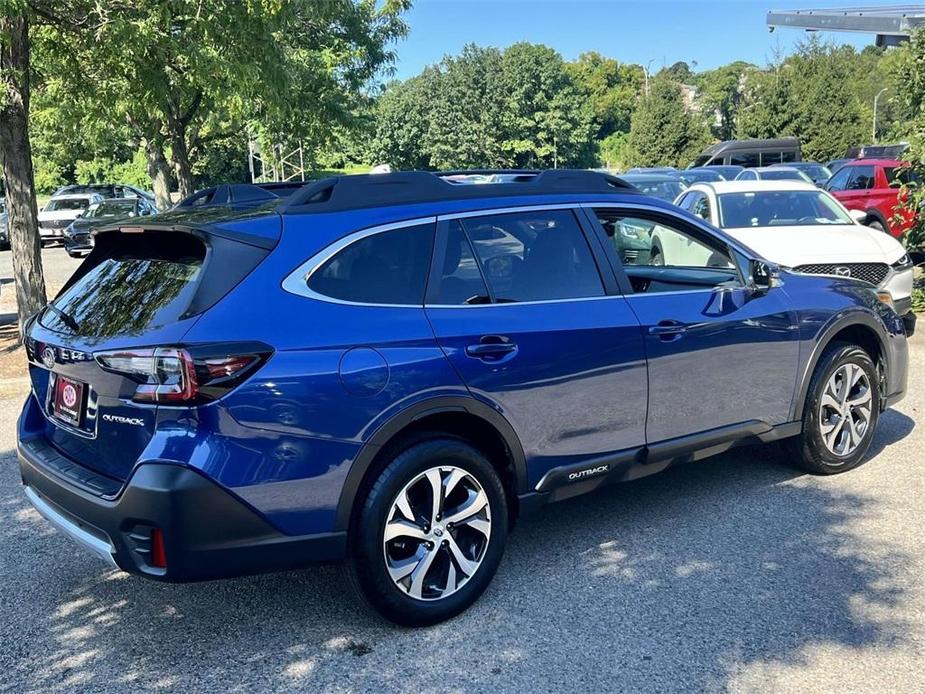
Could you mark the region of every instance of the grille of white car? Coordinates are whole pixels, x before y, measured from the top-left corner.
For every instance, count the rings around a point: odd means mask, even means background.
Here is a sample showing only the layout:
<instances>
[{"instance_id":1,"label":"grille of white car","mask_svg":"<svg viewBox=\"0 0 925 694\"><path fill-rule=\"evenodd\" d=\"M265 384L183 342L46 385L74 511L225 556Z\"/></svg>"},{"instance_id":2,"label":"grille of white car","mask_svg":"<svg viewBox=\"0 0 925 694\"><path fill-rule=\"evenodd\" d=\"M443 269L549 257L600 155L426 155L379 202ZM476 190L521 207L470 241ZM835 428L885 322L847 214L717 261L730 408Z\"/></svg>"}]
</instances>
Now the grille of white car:
<instances>
[{"instance_id":1,"label":"grille of white car","mask_svg":"<svg viewBox=\"0 0 925 694\"><path fill-rule=\"evenodd\" d=\"M889 266L884 263L830 263L826 264L810 264L798 266L794 269L800 273L847 277L861 280L877 286L884 280L889 271Z\"/></svg>"}]
</instances>

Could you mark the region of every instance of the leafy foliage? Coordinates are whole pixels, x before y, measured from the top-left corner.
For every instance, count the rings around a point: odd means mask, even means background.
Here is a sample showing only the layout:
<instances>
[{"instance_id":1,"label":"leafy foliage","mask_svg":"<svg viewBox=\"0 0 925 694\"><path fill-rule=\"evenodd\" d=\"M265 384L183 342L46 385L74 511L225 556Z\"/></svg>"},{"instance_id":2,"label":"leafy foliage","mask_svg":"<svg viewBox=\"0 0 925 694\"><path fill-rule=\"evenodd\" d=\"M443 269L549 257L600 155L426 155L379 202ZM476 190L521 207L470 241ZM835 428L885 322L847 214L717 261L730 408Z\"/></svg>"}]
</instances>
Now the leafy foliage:
<instances>
[{"instance_id":1,"label":"leafy foliage","mask_svg":"<svg viewBox=\"0 0 925 694\"><path fill-rule=\"evenodd\" d=\"M640 166L686 166L703 148L711 139L707 128L702 119L685 106L681 85L672 79L672 72L663 72L650 81L649 95L643 98L633 117L630 138L634 161Z\"/></svg>"},{"instance_id":2,"label":"leafy foliage","mask_svg":"<svg viewBox=\"0 0 925 694\"><path fill-rule=\"evenodd\" d=\"M918 29L909 42L898 51L897 59L891 67L897 90L897 99L901 112L905 117L899 133L909 141L909 147L904 156L921 182L925 179L925 31ZM904 239L908 248L922 248L925 244L925 186L910 184L905 186L901 196L904 208L915 215L913 223Z\"/></svg>"}]
</instances>

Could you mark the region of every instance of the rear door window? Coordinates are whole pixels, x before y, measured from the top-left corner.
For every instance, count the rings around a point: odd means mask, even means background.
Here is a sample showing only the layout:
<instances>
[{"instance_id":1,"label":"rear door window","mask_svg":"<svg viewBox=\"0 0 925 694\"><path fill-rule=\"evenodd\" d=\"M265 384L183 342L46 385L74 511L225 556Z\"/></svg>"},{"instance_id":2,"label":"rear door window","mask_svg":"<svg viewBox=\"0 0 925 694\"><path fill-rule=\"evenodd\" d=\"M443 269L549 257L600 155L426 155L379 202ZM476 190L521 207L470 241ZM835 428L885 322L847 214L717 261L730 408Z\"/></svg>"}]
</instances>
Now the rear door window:
<instances>
[{"instance_id":1,"label":"rear door window","mask_svg":"<svg viewBox=\"0 0 925 694\"><path fill-rule=\"evenodd\" d=\"M432 224L405 227L368 235L356 241L337 253L312 273L308 281L308 288L323 296L347 302L386 305L422 305L433 245L434 228Z\"/></svg>"},{"instance_id":2,"label":"rear door window","mask_svg":"<svg viewBox=\"0 0 925 694\"><path fill-rule=\"evenodd\" d=\"M572 299L605 296L605 290L590 248L574 214L569 210L539 210L535 212L525 212L465 218L458 221L470 242L494 302L502 303Z\"/></svg>"}]
</instances>

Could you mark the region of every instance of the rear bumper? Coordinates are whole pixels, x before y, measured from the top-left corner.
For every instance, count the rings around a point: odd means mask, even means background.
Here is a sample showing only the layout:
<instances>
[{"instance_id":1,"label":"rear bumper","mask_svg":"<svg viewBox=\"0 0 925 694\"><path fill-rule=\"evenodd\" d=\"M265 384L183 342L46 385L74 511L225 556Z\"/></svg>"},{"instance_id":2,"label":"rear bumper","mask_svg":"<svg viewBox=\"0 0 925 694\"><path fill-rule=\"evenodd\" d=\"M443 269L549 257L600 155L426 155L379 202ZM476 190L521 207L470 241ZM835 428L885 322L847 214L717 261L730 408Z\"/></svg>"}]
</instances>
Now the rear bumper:
<instances>
[{"instance_id":1,"label":"rear bumper","mask_svg":"<svg viewBox=\"0 0 925 694\"><path fill-rule=\"evenodd\" d=\"M138 466L126 484L114 495L93 493L91 489L104 489L105 481L96 484L86 470L73 465L40 438L19 441L18 450L21 474L27 497L37 510L61 531L112 566L157 580L176 582L204 580L295 568L318 561L338 560L345 555L346 532L292 537L281 533L242 501L195 470L174 464L152 462ZM167 568L151 566L151 529L163 531ZM75 467L82 473L73 475Z\"/></svg>"}]
</instances>

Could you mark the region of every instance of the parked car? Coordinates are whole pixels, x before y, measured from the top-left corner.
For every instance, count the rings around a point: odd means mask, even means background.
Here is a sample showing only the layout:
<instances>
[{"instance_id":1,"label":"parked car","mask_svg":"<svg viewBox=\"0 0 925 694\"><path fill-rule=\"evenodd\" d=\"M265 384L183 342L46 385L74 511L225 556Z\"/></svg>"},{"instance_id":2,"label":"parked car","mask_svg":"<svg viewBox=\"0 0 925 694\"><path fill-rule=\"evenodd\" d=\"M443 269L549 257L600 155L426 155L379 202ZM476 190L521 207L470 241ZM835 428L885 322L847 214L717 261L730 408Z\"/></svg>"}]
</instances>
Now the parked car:
<instances>
[{"instance_id":1,"label":"parked car","mask_svg":"<svg viewBox=\"0 0 925 694\"><path fill-rule=\"evenodd\" d=\"M626 174L636 175L637 174L649 174L675 176L679 176L680 174L679 170L674 167L635 167L627 170Z\"/></svg>"},{"instance_id":2,"label":"parked car","mask_svg":"<svg viewBox=\"0 0 925 694\"><path fill-rule=\"evenodd\" d=\"M73 221L79 217L92 205L102 202L104 198L95 192L85 194L68 194L52 197L38 213L39 231L41 240L43 244L49 241L62 239L64 231Z\"/></svg>"},{"instance_id":3,"label":"parked car","mask_svg":"<svg viewBox=\"0 0 925 694\"><path fill-rule=\"evenodd\" d=\"M642 192L646 194L671 203L687 186L678 175L638 173L638 174L629 173L619 176L622 180L629 183Z\"/></svg>"},{"instance_id":4,"label":"parked car","mask_svg":"<svg viewBox=\"0 0 925 694\"><path fill-rule=\"evenodd\" d=\"M755 181L759 180L780 181L796 181L813 183L812 179L802 171L786 166L772 167L762 167L746 169L739 173L734 180L739 181Z\"/></svg>"},{"instance_id":5,"label":"parked car","mask_svg":"<svg viewBox=\"0 0 925 694\"><path fill-rule=\"evenodd\" d=\"M744 170L744 167L731 165L711 165L708 167L700 167L715 171L721 176L723 180L733 180L740 172ZM695 167L687 170L694 170L699 167Z\"/></svg>"},{"instance_id":6,"label":"parked car","mask_svg":"<svg viewBox=\"0 0 925 694\"><path fill-rule=\"evenodd\" d=\"M235 209L244 209L256 207L285 198L306 185L304 181L294 181L253 184L222 184L199 191L177 203L173 209L197 208L204 207L229 207Z\"/></svg>"},{"instance_id":7,"label":"parked car","mask_svg":"<svg viewBox=\"0 0 925 694\"><path fill-rule=\"evenodd\" d=\"M716 170L718 167L702 167L698 168L691 168L680 172L680 177L685 184L690 185L699 182L708 182L725 180L721 172Z\"/></svg>"},{"instance_id":8,"label":"parked car","mask_svg":"<svg viewBox=\"0 0 925 694\"><path fill-rule=\"evenodd\" d=\"M156 208L144 198L107 199L90 206L84 214L72 222L64 231L63 237L65 250L72 257L79 257L90 252L93 246L91 233L94 229L121 219L148 216L156 213Z\"/></svg>"},{"instance_id":9,"label":"parked car","mask_svg":"<svg viewBox=\"0 0 925 694\"><path fill-rule=\"evenodd\" d=\"M6 209L5 199L0 197L0 250L6 250L10 248L8 221L8 215Z\"/></svg>"},{"instance_id":10,"label":"parked car","mask_svg":"<svg viewBox=\"0 0 925 694\"><path fill-rule=\"evenodd\" d=\"M23 327L32 385L17 425L20 471L27 498L52 524L114 567L159 581L189 581L301 566L314 560L346 559L353 585L386 617L406 625L432 624L464 611L487 588L501 559L509 530L518 516L609 483L632 479L746 443L786 440L792 462L820 475L843 472L862 463L882 411L904 397L908 354L903 322L865 281L782 271L740 241L671 204L641 194L620 179L586 171L552 170L523 183L454 186L425 171L336 177L306 187L270 209L178 211L97 231L95 248L51 304ZM613 230L622 223L662 225L711 250L726 262L701 268L620 264ZM63 566L71 559L66 551L45 559Z\"/></svg>"},{"instance_id":11,"label":"parked car","mask_svg":"<svg viewBox=\"0 0 925 694\"><path fill-rule=\"evenodd\" d=\"M918 178L906 162L894 159L862 159L845 163L829 180L823 188L829 191L849 210L860 210L868 215L867 225L880 231L888 232L899 239L914 222L914 215L900 208L900 189L904 183L918 182ZM895 220L898 214L901 220Z\"/></svg>"},{"instance_id":12,"label":"parked car","mask_svg":"<svg viewBox=\"0 0 925 694\"><path fill-rule=\"evenodd\" d=\"M784 167L802 172L815 184L820 187L826 183L832 174L831 170L827 167L817 162L810 162L803 161L786 164L774 164L770 168L780 168Z\"/></svg>"},{"instance_id":13,"label":"parked car","mask_svg":"<svg viewBox=\"0 0 925 694\"><path fill-rule=\"evenodd\" d=\"M880 290L882 296L901 317L910 314L914 267L902 245L889 236L862 225L833 196L811 184L786 181L736 181L691 186L675 203L713 224L775 263L802 273L853 277L865 281ZM685 264L685 259L695 263L708 261L697 248L678 245L673 237L662 238L656 234L652 241L653 254L661 248L662 262ZM701 254L691 258L691 252Z\"/></svg>"},{"instance_id":14,"label":"parked car","mask_svg":"<svg viewBox=\"0 0 925 694\"><path fill-rule=\"evenodd\" d=\"M840 159L835 159L827 162L825 166L830 170L832 174L836 173L843 165L849 162L854 161L854 158L842 158Z\"/></svg>"},{"instance_id":15,"label":"parked car","mask_svg":"<svg viewBox=\"0 0 925 694\"><path fill-rule=\"evenodd\" d=\"M105 198L145 198L150 204L155 205L155 197L153 193L128 184L114 183L103 183L101 184L75 184L63 186L56 190L53 196L81 194L98 194Z\"/></svg>"},{"instance_id":16,"label":"parked car","mask_svg":"<svg viewBox=\"0 0 925 694\"><path fill-rule=\"evenodd\" d=\"M691 165L695 167L725 165L735 165L749 168L781 163L797 162L801 160L801 141L796 138L782 138L780 139L754 139L725 141L709 146L695 160Z\"/></svg>"}]
</instances>

